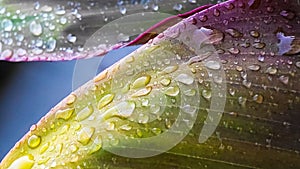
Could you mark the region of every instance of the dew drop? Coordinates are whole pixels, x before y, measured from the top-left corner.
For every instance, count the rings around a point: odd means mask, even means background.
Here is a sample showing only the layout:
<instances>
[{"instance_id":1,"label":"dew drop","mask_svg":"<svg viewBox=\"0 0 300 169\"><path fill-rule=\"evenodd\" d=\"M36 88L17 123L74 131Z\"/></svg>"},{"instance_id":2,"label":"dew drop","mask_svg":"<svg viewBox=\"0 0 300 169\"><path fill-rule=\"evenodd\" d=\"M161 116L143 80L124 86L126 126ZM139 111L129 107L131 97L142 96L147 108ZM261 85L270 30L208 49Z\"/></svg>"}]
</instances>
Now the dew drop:
<instances>
[{"instance_id":1,"label":"dew drop","mask_svg":"<svg viewBox=\"0 0 300 169\"><path fill-rule=\"evenodd\" d=\"M164 69L163 69L162 73L168 74L174 72L178 69L178 65L174 65L176 66L169 66Z\"/></svg>"},{"instance_id":2,"label":"dew drop","mask_svg":"<svg viewBox=\"0 0 300 169\"><path fill-rule=\"evenodd\" d=\"M144 87L148 84L149 84L150 80L151 80L151 76L147 75L140 77L135 80L132 84L132 88L134 89Z\"/></svg>"},{"instance_id":3,"label":"dew drop","mask_svg":"<svg viewBox=\"0 0 300 169\"><path fill-rule=\"evenodd\" d=\"M262 49L267 45L265 43L259 42L255 42L255 44L254 42L252 46L257 49Z\"/></svg>"},{"instance_id":4,"label":"dew drop","mask_svg":"<svg viewBox=\"0 0 300 169\"><path fill-rule=\"evenodd\" d=\"M236 55L240 53L240 50L237 48L231 47L233 48L229 48L228 51L228 52L234 55Z\"/></svg>"},{"instance_id":5,"label":"dew drop","mask_svg":"<svg viewBox=\"0 0 300 169\"><path fill-rule=\"evenodd\" d=\"M109 109L105 112L104 113L104 117L102 118L107 119L113 116L117 116L121 117L126 118L130 116L131 116L135 109L135 103L131 101L126 101L122 102Z\"/></svg>"},{"instance_id":6,"label":"dew drop","mask_svg":"<svg viewBox=\"0 0 300 169\"><path fill-rule=\"evenodd\" d=\"M261 34L257 31L252 30L251 32L250 30L250 35L255 38L258 38L260 35Z\"/></svg>"},{"instance_id":7,"label":"dew drop","mask_svg":"<svg viewBox=\"0 0 300 169\"><path fill-rule=\"evenodd\" d=\"M1 58L8 59L12 57L13 55L13 51L11 49L8 49L4 50L1 54Z\"/></svg>"},{"instance_id":8,"label":"dew drop","mask_svg":"<svg viewBox=\"0 0 300 169\"><path fill-rule=\"evenodd\" d=\"M197 0L188 0L188 2L192 4L196 4L197 2Z\"/></svg>"},{"instance_id":9,"label":"dew drop","mask_svg":"<svg viewBox=\"0 0 300 169\"><path fill-rule=\"evenodd\" d=\"M206 99L210 99L212 96L212 95L211 91L207 90L204 89L202 92L202 96Z\"/></svg>"},{"instance_id":10,"label":"dew drop","mask_svg":"<svg viewBox=\"0 0 300 169\"><path fill-rule=\"evenodd\" d=\"M256 71L260 70L260 66L256 64L252 64L254 65L250 65L247 67L249 70Z\"/></svg>"},{"instance_id":11,"label":"dew drop","mask_svg":"<svg viewBox=\"0 0 300 169\"><path fill-rule=\"evenodd\" d=\"M130 36L126 35L127 34L120 33L117 38L118 42L128 42L130 40Z\"/></svg>"},{"instance_id":12,"label":"dew drop","mask_svg":"<svg viewBox=\"0 0 300 169\"><path fill-rule=\"evenodd\" d=\"M181 11L183 8L182 4L178 3L177 3L173 6L173 10L177 11Z\"/></svg>"},{"instance_id":13,"label":"dew drop","mask_svg":"<svg viewBox=\"0 0 300 169\"><path fill-rule=\"evenodd\" d=\"M289 82L289 78L290 77L286 76L283 75L279 77L279 79L283 84L287 85Z\"/></svg>"},{"instance_id":14,"label":"dew drop","mask_svg":"<svg viewBox=\"0 0 300 169\"><path fill-rule=\"evenodd\" d=\"M165 94L168 96L174 97L178 95L180 91L180 90L176 85L175 87L171 86L172 87L169 87L164 91L164 95Z\"/></svg>"},{"instance_id":15,"label":"dew drop","mask_svg":"<svg viewBox=\"0 0 300 169\"><path fill-rule=\"evenodd\" d=\"M205 61L205 66L210 69L215 70L219 70L221 67L220 63L216 61L207 61L206 63Z\"/></svg>"},{"instance_id":16,"label":"dew drop","mask_svg":"<svg viewBox=\"0 0 300 169\"><path fill-rule=\"evenodd\" d=\"M296 67L300 68L300 61L295 63Z\"/></svg>"},{"instance_id":17,"label":"dew drop","mask_svg":"<svg viewBox=\"0 0 300 169\"><path fill-rule=\"evenodd\" d=\"M127 124L123 125L118 128L125 131L128 131L132 129L132 126L131 126Z\"/></svg>"},{"instance_id":18,"label":"dew drop","mask_svg":"<svg viewBox=\"0 0 300 169\"><path fill-rule=\"evenodd\" d=\"M7 168L10 169L31 169L33 166L35 162L34 161L34 157L31 155L27 155L20 157L12 162L12 164Z\"/></svg>"},{"instance_id":19,"label":"dew drop","mask_svg":"<svg viewBox=\"0 0 300 169\"><path fill-rule=\"evenodd\" d=\"M246 88L250 88L252 84L252 83L246 80L243 80L242 83Z\"/></svg>"},{"instance_id":20,"label":"dew drop","mask_svg":"<svg viewBox=\"0 0 300 169\"><path fill-rule=\"evenodd\" d=\"M218 17L219 15L220 17L220 11L218 9L214 9L214 13L213 11L214 16Z\"/></svg>"},{"instance_id":21,"label":"dew drop","mask_svg":"<svg viewBox=\"0 0 300 169\"><path fill-rule=\"evenodd\" d=\"M8 32L11 31L12 31L13 27L13 22L11 20L7 19L3 19L3 20L1 24L3 30Z\"/></svg>"},{"instance_id":22,"label":"dew drop","mask_svg":"<svg viewBox=\"0 0 300 169\"><path fill-rule=\"evenodd\" d=\"M156 3L152 5L152 10L154 11L158 11L159 9L158 3L157 5Z\"/></svg>"},{"instance_id":23,"label":"dew drop","mask_svg":"<svg viewBox=\"0 0 300 169\"><path fill-rule=\"evenodd\" d=\"M263 97L263 96L259 94L255 94L253 97L253 101L254 101L260 104L262 103L264 98Z\"/></svg>"},{"instance_id":24,"label":"dew drop","mask_svg":"<svg viewBox=\"0 0 300 169\"><path fill-rule=\"evenodd\" d=\"M189 85L193 84L194 80L195 79L191 76L186 74L179 74L175 79L175 80L184 84Z\"/></svg>"},{"instance_id":25,"label":"dew drop","mask_svg":"<svg viewBox=\"0 0 300 169\"><path fill-rule=\"evenodd\" d=\"M245 107L247 100L246 98L242 97L238 97L238 103L243 107Z\"/></svg>"},{"instance_id":26,"label":"dew drop","mask_svg":"<svg viewBox=\"0 0 300 169\"><path fill-rule=\"evenodd\" d=\"M184 93L183 91L184 95L189 96L195 96L197 91L194 89L187 89L189 90L185 90Z\"/></svg>"},{"instance_id":27,"label":"dew drop","mask_svg":"<svg viewBox=\"0 0 300 169\"><path fill-rule=\"evenodd\" d=\"M78 121L81 121L87 118L92 114L94 110L92 106L90 105L86 107L77 114L75 119Z\"/></svg>"},{"instance_id":28,"label":"dew drop","mask_svg":"<svg viewBox=\"0 0 300 169\"><path fill-rule=\"evenodd\" d=\"M277 69L272 67L268 67L266 71L267 74L273 75L277 73Z\"/></svg>"},{"instance_id":29,"label":"dew drop","mask_svg":"<svg viewBox=\"0 0 300 169\"><path fill-rule=\"evenodd\" d=\"M77 138L78 142L79 142L84 145L87 145L90 141L95 131L95 128L91 127L86 127L82 128L78 133L78 137Z\"/></svg>"},{"instance_id":30,"label":"dew drop","mask_svg":"<svg viewBox=\"0 0 300 169\"><path fill-rule=\"evenodd\" d=\"M280 15L285 18L289 20L291 20L295 18L296 14L293 12L284 10L280 12Z\"/></svg>"},{"instance_id":31,"label":"dew drop","mask_svg":"<svg viewBox=\"0 0 300 169\"><path fill-rule=\"evenodd\" d=\"M41 137L36 135L33 135L29 137L27 143L29 147L33 149L38 147L40 145L41 141Z\"/></svg>"},{"instance_id":32,"label":"dew drop","mask_svg":"<svg viewBox=\"0 0 300 169\"><path fill-rule=\"evenodd\" d=\"M71 105L76 101L77 97L75 94L72 94L68 96L67 99L66 104Z\"/></svg>"},{"instance_id":33,"label":"dew drop","mask_svg":"<svg viewBox=\"0 0 300 169\"><path fill-rule=\"evenodd\" d=\"M127 8L124 6L120 6L119 10L122 15L125 15L127 12Z\"/></svg>"},{"instance_id":34,"label":"dew drop","mask_svg":"<svg viewBox=\"0 0 300 169\"><path fill-rule=\"evenodd\" d=\"M258 61L263 62L264 62L265 58L263 55L259 55L258 57Z\"/></svg>"},{"instance_id":35,"label":"dew drop","mask_svg":"<svg viewBox=\"0 0 300 169\"><path fill-rule=\"evenodd\" d=\"M41 24L36 22L37 21L32 21L29 26L30 32L35 36L39 36L43 33L43 29Z\"/></svg>"},{"instance_id":36,"label":"dew drop","mask_svg":"<svg viewBox=\"0 0 300 169\"><path fill-rule=\"evenodd\" d=\"M163 79L159 82L164 86L166 86L170 85L171 81L171 79L167 78Z\"/></svg>"},{"instance_id":37,"label":"dew drop","mask_svg":"<svg viewBox=\"0 0 300 169\"><path fill-rule=\"evenodd\" d=\"M44 144L43 144L40 149L39 152L41 154L45 153L49 147L50 145L50 143L48 142Z\"/></svg>"},{"instance_id":38,"label":"dew drop","mask_svg":"<svg viewBox=\"0 0 300 169\"><path fill-rule=\"evenodd\" d=\"M115 95L113 94L108 94L104 96L100 99L100 100L98 104L98 108L99 110L111 103L113 100Z\"/></svg>"},{"instance_id":39,"label":"dew drop","mask_svg":"<svg viewBox=\"0 0 300 169\"><path fill-rule=\"evenodd\" d=\"M139 113L138 119L138 123L144 124L148 123L149 119L149 116L141 113L140 115Z\"/></svg>"},{"instance_id":40,"label":"dew drop","mask_svg":"<svg viewBox=\"0 0 300 169\"><path fill-rule=\"evenodd\" d=\"M51 37L51 38L48 39L46 43L46 44L45 48L46 46L46 51L49 52L53 52L55 50L56 46L56 39L55 39Z\"/></svg>"},{"instance_id":41,"label":"dew drop","mask_svg":"<svg viewBox=\"0 0 300 169\"><path fill-rule=\"evenodd\" d=\"M75 110L74 108L69 108L62 110L58 110L55 115L56 118L58 119L62 119L67 120L71 117Z\"/></svg>"},{"instance_id":42,"label":"dew drop","mask_svg":"<svg viewBox=\"0 0 300 169\"><path fill-rule=\"evenodd\" d=\"M229 90L229 94L232 96L236 95L235 94L235 90L231 88Z\"/></svg>"},{"instance_id":43,"label":"dew drop","mask_svg":"<svg viewBox=\"0 0 300 169\"><path fill-rule=\"evenodd\" d=\"M105 71L101 73L94 78L94 82L96 83L101 81L106 78L107 78L107 76L108 72L106 71Z\"/></svg>"},{"instance_id":44,"label":"dew drop","mask_svg":"<svg viewBox=\"0 0 300 169\"><path fill-rule=\"evenodd\" d=\"M92 154L98 151L102 148L102 139L101 138L97 136L93 141L93 143L90 147L89 152L89 154Z\"/></svg>"},{"instance_id":45,"label":"dew drop","mask_svg":"<svg viewBox=\"0 0 300 169\"><path fill-rule=\"evenodd\" d=\"M152 92L152 87L150 86L148 86L146 87L142 89L141 89L132 95L132 97L138 97L145 96L149 94L150 94L151 90Z\"/></svg>"},{"instance_id":46,"label":"dew drop","mask_svg":"<svg viewBox=\"0 0 300 169\"><path fill-rule=\"evenodd\" d=\"M243 36L244 35L237 30L232 28L228 29L224 31L229 34L231 36L235 38L238 38Z\"/></svg>"},{"instance_id":47,"label":"dew drop","mask_svg":"<svg viewBox=\"0 0 300 169\"><path fill-rule=\"evenodd\" d=\"M72 34L68 34L67 37L68 42L73 43L75 43L77 41L77 37L76 36Z\"/></svg>"}]
</instances>

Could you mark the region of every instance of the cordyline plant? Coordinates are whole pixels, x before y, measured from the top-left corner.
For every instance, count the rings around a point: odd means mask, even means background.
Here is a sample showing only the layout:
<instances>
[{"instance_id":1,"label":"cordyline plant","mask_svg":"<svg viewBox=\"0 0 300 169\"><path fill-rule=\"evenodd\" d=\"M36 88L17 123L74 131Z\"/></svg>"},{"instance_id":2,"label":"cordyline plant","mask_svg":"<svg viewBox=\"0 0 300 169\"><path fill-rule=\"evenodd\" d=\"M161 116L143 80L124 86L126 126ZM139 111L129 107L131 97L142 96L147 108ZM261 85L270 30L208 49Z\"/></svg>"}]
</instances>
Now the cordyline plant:
<instances>
[{"instance_id":1,"label":"cordyline plant","mask_svg":"<svg viewBox=\"0 0 300 169\"><path fill-rule=\"evenodd\" d=\"M300 168L300 128L299 124L300 114L300 73L300 3L296 0L231 0L213 5L198 7L196 1L183 2L179 1L118 1L117 5L108 1L48 1L32 2L28 0L20 2L16 1L2 1L0 10L1 28L1 40L0 44L1 60L13 61L49 61L77 59L103 55L111 50L132 45L143 44L138 49L99 74L65 98L38 122L15 146L0 163L0 169L63 168L233 168ZM191 11L166 18L143 33L143 29L166 17L154 18L156 11L170 13L170 5L176 12ZM141 12L140 27L124 28L133 24L125 17L130 14L137 15ZM121 24L115 23L105 28L105 23L123 16L125 20ZM87 39L103 25L102 34L93 34L91 43L86 45ZM154 11L148 19L146 10ZM140 33L138 37L131 36Z\"/></svg>"}]
</instances>

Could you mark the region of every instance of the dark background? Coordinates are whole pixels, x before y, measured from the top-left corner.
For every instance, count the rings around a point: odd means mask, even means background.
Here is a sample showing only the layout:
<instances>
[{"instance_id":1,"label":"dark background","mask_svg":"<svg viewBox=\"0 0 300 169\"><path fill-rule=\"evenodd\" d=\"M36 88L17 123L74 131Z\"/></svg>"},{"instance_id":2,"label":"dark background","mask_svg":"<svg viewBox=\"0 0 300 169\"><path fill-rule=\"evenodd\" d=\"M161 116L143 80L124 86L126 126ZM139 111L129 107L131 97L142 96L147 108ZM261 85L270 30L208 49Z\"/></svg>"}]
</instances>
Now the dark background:
<instances>
[{"instance_id":1,"label":"dark background","mask_svg":"<svg viewBox=\"0 0 300 169\"><path fill-rule=\"evenodd\" d=\"M47 112L72 91L72 80L73 72L76 61L50 62L9 63L1 61L0 64L0 79L1 77L0 86L0 162L8 152L23 135L30 129L31 125L37 123L41 117L43 117ZM99 67L99 71L102 70L133 51L136 47L127 47L129 48L120 49L112 52L105 56Z\"/></svg>"}]
</instances>

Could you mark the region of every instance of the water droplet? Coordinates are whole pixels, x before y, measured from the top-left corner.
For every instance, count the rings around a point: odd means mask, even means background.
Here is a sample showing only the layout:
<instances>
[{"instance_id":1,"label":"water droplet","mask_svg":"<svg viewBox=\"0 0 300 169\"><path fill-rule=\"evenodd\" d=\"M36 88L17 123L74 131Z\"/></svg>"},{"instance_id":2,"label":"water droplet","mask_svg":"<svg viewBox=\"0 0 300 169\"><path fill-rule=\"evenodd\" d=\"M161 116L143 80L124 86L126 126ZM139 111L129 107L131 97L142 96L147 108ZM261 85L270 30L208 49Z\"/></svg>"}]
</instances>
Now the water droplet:
<instances>
[{"instance_id":1,"label":"water droplet","mask_svg":"<svg viewBox=\"0 0 300 169\"><path fill-rule=\"evenodd\" d=\"M115 95L113 94L108 94L104 96L103 96L98 103L98 108L99 110L111 103L113 100Z\"/></svg>"},{"instance_id":2,"label":"water droplet","mask_svg":"<svg viewBox=\"0 0 300 169\"><path fill-rule=\"evenodd\" d=\"M139 97L148 95L152 90L152 87L151 86L147 86L146 88L141 89L132 95L132 97Z\"/></svg>"},{"instance_id":3,"label":"water droplet","mask_svg":"<svg viewBox=\"0 0 300 169\"><path fill-rule=\"evenodd\" d=\"M29 28L31 33L35 36L39 36L43 33L43 29L41 24L36 22L37 21L32 21L30 24Z\"/></svg>"},{"instance_id":4,"label":"water droplet","mask_svg":"<svg viewBox=\"0 0 300 169\"><path fill-rule=\"evenodd\" d=\"M236 66L236 70L240 72L243 71L243 67L241 66Z\"/></svg>"},{"instance_id":5,"label":"water droplet","mask_svg":"<svg viewBox=\"0 0 300 169\"><path fill-rule=\"evenodd\" d=\"M94 82L96 83L101 81L107 77L108 72L106 71L105 71L101 73L94 78Z\"/></svg>"},{"instance_id":6,"label":"water droplet","mask_svg":"<svg viewBox=\"0 0 300 169\"><path fill-rule=\"evenodd\" d=\"M277 45L279 49L278 53L281 55L291 55L296 54L300 52L300 43L298 39L294 36L285 36L284 33L280 32L279 31L276 35L277 37L280 41Z\"/></svg>"},{"instance_id":7,"label":"water droplet","mask_svg":"<svg viewBox=\"0 0 300 169\"><path fill-rule=\"evenodd\" d=\"M54 9L50 6L46 5L42 7L41 10L43 12L47 12L47 13L52 11Z\"/></svg>"},{"instance_id":8,"label":"water droplet","mask_svg":"<svg viewBox=\"0 0 300 169\"><path fill-rule=\"evenodd\" d=\"M202 96L206 99L210 99L212 95L211 91L207 90L204 89L202 92Z\"/></svg>"},{"instance_id":9,"label":"water droplet","mask_svg":"<svg viewBox=\"0 0 300 169\"><path fill-rule=\"evenodd\" d=\"M208 19L207 15L201 15L200 14L199 19L201 22L206 22Z\"/></svg>"},{"instance_id":10,"label":"water droplet","mask_svg":"<svg viewBox=\"0 0 300 169\"><path fill-rule=\"evenodd\" d=\"M127 8L124 6L120 6L119 10L122 15L125 15L127 12Z\"/></svg>"},{"instance_id":11,"label":"water droplet","mask_svg":"<svg viewBox=\"0 0 300 169\"><path fill-rule=\"evenodd\" d=\"M67 120L71 117L75 110L74 108L69 108L62 110L58 110L55 115L56 118L61 119Z\"/></svg>"},{"instance_id":12,"label":"water droplet","mask_svg":"<svg viewBox=\"0 0 300 169\"><path fill-rule=\"evenodd\" d=\"M73 43L75 43L77 41L77 37L76 36L72 34L68 34L67 37L68 42Z\"/></svg>"},{"instance_id":13,"label":"water droplet","mask_svg":"<svg viewBox=\"0 0 300 169\"><path fill-rule=\"evenodd\" d=\"M169 87L163 92L168 96L174 97L178 95L180 91L180 90L176 85L175 87L171 86L172 87Z\"/></svg>"},{"instance_id":14,"label":"water droplet","mask_svg":"<svg viewBox=\"0 0 300 169\"><path fill-rule=\"evenodd\" d=\"M287 85L289 81L289 77L287 76L282 75L282 76L279 77L279 79L283 84Z\"/></svg>"},{"instance_id":15,"label":"water droplet","mask_svg":"<svg viewBox=\"0 0 300 169\"><path fill-rule=\"evenodd\" d=\"M27 155L20 157L12 162L12 164L7 168L10 169L31 169L33 166L35 162L34 159L35 158L31 155Z\"/></svg>"},{"instance_id":16,"label":"water droplet","mask_svg":"<svg viewBox=\"0 0 300 169\"><path fill-rule=\"evenodd\" d=\"M295 18L296 14L293 12L285 10L284 10L280 12L280 15L285 18L289 20L291 20Z\"/></svg>"},{"instance_id":17,"label":"water droplet","mask_svg":"<svg viewBox=\"0 0 300 169\"><path fill-rule=\"evenodd\" d=\"M274 12L274 8L270 6L267 7L267 12L272 13Z\"/></svg>"},{"instance_id":18,"label":"water droplet","mask_svg":"<svg viewBox=\"0 0 300 169\"><path fill-rule=\"evenodd\" d=\"M296 67L300 68L300 61L295 63Z\"/></svg>"},{"instance_id":19,"label":"water droplet","mask_svg":"<svg viewBox=\"0 0 300 169\"><path fill-rule=\"evenodd\" d=\"M247 100L246 98L240 96L239 98L238 96L238 103L243 107L245 107Z\"/></svg>"},{"instance_id":20,"label":"water droplet","mask_svg":"<svg viewBox=\"0 0 300 169\"><path fill-rule=\"evenodd\" d=\"M219 15L220 17L220 11L218 9L214 9L214 13L213 11L214 16L218 17Z\"/></svg>"},{"instance_id":21,"label":"water droplet","mask_svg":"<svg viewBox=\"0 0 300 169\"><path fill-rule=\"evenodd\" d=\"M159 105L151 105L150 108L150 110L152 114L156 114L157 115L160 111L161 110L161 106Z\"/></svg>"},{"instance_id":22,"label":"water droplet","mask_svg":"<svg viewBox=\"0 0 300 169\"><path fill-rule=\"evenodd\" d=\"M235 29L231 28L224 31L229 34L231 36L235 38L238 38L243 36L244 35Z\"/></svg>"},{"instance_id":23,"label":"water droplet","mask_svg":"<svg viewBox=\"0 0 300 169\"><path fill-rule=\"evenodd\" d=\"M183 95L190 96L195 96L197 91L194 89L189 89L183 92L185 94Z\"/></svg>"},{"instance_id":24,"label":"water droplet","mask_svg":"<svg viewBox=\"0 0 300 169\"><path fill-rule=\"evenodd\" d=\"M8 59L12 57L13 55L13 51L9 49L4 50L1 54L1 58Z\"/></svg>"},{"instance_id":25,"label":"water droplet","mask_svg":"<svg viewBox=\"0 0 300 169\"><path fill-rule=\"evenodd\" d=\"M262 49L267 45L265 43L259 42L255 42L255 44L254 42L252 46L257 49Z\"/></svg>"},{"instance_id":26,"label":"water droplet","mask_svg":"<svg viewBox=\"0 0 300 169\"><path fill-rule=\"evenodd\" d=\"M178 3L177 3L173 6L173 10L177 11L181 11L183 8L182 4Z\"/></svg>"},{"instance_id":27,"label":"water droplet","mask_svg":"<svg viewBox=\"0 0 300 169\"><path fill-rule=\"evenodd\" d=\"M231 88L229 90L229 94L232 96L236 95L235 94L235 90Z\"/></svg>"},{"instance_id":28,"label":"water droplet","mask_svg":"<svg viewBox=\"0 0 300 169\"><path fill-rule=\"evenodd\" d=\"M228 52L234 55L236 55L240 53L240 50L237 48L231 47L233 48L229 48L228 51Z\"/></svg>"},{"instance_id":29,"label":"water droplet","mask_svg":"<svg viewBox=\"0 0 300 169\"><path fill-rule=\"evenodd\" d=\"M138 119L138 123L144 124L148 123L149 119L149 116L141 113L140 115L139 113Z\"/></svg>"},{"instance_id":30,"label":"water droplet","mask_svg":"<svg viewBox=\"0 0 300 169\"><path fill-rule=\"evenodd\" d=\"M266 71L267 74L273 75L277 73L277 69L272 67L268 67Z\"/></svg>"},{"instance_id":31,"label":"water droplet","mask_svg":"<svg viewBox=\"0 0 300 169\"><path fill-rule=\"evenodd\" d=\"M259 94L255 94L253 97L253 101L254 101L260 104L262 103L264 98L263 97L263 96Z\"/></svg>"},{"instance_id":32,"label":"water droplet","mask_svg":"<svg viewBox=\"0 0 300 169\"><path fill-rule=\"evenodd\" d=\"M106 122L105 124L105 128L107 131L111 131L115 130L115 124L112 122Z\"/></svg>"},{"instance_id":33,"label":"water droplet","mask_svg":"<svg viewBox=\"0 0 300 169\"><path fill-rule=\"evenodd\" d=\"M195 79L191 76L186 74L179 74L175 79L175 80L184 84L189 85L193 84L194 80Z\"/></svg>"},{"instance_id":34,"label":"water droplet","mask_svg":"<svg viewBox=\"0 0 300 169\"><path fill-rule=\"evenodd\" d=\"M3 20L1 24L3 30L8 32L11 31L12 31L13 27L13 22L11 20L7 19L3 19Z\"/></svg>"},{"instance_id":35,"label":"water droplet","mask_svg":"<svg viewBox=\"0 0 300 169\"><path fill-rule=\"evenodd\" d=\"M68 96L66 102L66 104L71 105L76 101L77 97L75 94L72 94Z\"/></svg>"},{"instance_id":36,"label":"water droplet","mask_svg":"<svg viewBox=\"0 0 300 169\"><path fill-rule=\"evenodd\" d=\"M90 105L86 107L77 114L75 119L78 121L81 121L87 118L92 114L94 110L92 106Z\"/></svg>"},{"instance_id":37,"label":"water droplet","mask_svg":"<svg viewBox=\"0 0 300 169\"><path fill-rule=\"evenodd\" d=\"M169 66L164 69L163 69L162 73L168 74L174 72L178 69L178 65L174 65L176 66Z\"/></svg>"},{"instance_id":38,"label":"water droplet","mask_svg":"<svg viewBox=\"0 0 300 169\"><path fill-rule=\"evenodd\" d=\"M102 148L102 139L101 138L97 136L93 141L93 143L90 147L89 154L92 154L98 151Z\"/></svg>"},{"instance_id":39,"label":"water droplet","mask_svg":"<svg viewBox=\"0 0 300 169\"><path fill-rule=\"evenodd\" d=\"M265 58L263 55L259 55L258 57L258 61L263 62L264 62Z\"/></svg>"},{"instance_id":40,"label":"water droplet","mask_svg":"<svg viewBox=\"0 0 300 169\"><path fill-rule=\"evenodd\" d=\"M78 147L76 145L72 144L69 149L70 149L71 153L75 153L78 149Z\"/></svg>"},{"instance_id":41,"label":"water droplet","mask_svg":"<svg viewBox=\"0 0 300 169\"><path fill-rule=\"evenodd\" d=\"M252 84L252 83L246 80L243 80L242 83L246 88L250 88Z\"/></svg>"},{"instance_id":42,"label":"water droplet","mask_svg":"<svg viewBox=\"0 0 300 169\"><path fill-rule=\"evenodd\" d=\"M123 125L118 128L125 131L128 131L132 129L132 126L131 126L127 124Z\"/></svg>"},{"instance_id":43,"label":"water droplet","mask_svg":"<svg viewBox=\"0 0 300 169\"><path fill-rule=\"evenodd\" d=\"M158 135L162 133L161 129L159 128L152 128L151 131L156 135Z\"/></svg>"},{"instance_id":44,"label":"water droplet","mask_svg":"<svg viewBox=\"0 0 300 169\"><path fill-rule=\"evenodd\" d=\"M128 42L130 40L130 36L126 35L127 34L120 33L117 38L118 42Z\"/></svg>"},{"instance_id":45,"label":"water droplet","mask_svg":"<svg viewBox=\"0 0 300 169\"><path fill-rule=\"evenodd\" d=\"M250 35L255 38L258 38L260 35L261 34L257 31L252 30L251 32L250 30Z\"/></svg>"},{"instance_id":46,"label":"water droplet","mask_svg":"<svg viewBox=\"0 0 300 169\"><path fill-rule=\"evenodd\" d=\"M107 119L113 116L117 116L125 118L127 118L131 116L135 109L135 103L131 101L124 101L126 102L122 102L109 109L105 112L104 113L103 118L106 119Z\"/></svg>"},{"instance_id":47,"label":"water droplet","mask_svg":"<svg viewBox=\"0 0 300 169\"><path fill-rule=\"evenodd\" d=\"M188 0L188 2L192 4L196 4L197 2L197 0Z\"/></svg>"},{"instance_id":48,"label":"water droplet","mask_svg":"<svg viewBox=\"0 0 300 169\"><path fill-rule=\"evenodd\" d=\"M158 11L159 9L158 3L157 5L156 3L152 5L152 10L154 11Z\"/></svg>"},{"instance_id":49,"label":"water droplet","mask_svg":"<svg viewBox=\"0 0 300 169\"><path fill-rule=\"evenodd\" d=\"M46 51L49 52L53 52L55 50L56 46L56 39L55 39L51 37L51 38L48 39L46 43Z\"/></svg>"},{"instance_id":50,"label":"water droplet","mask_svg":"<svg viewBox=\"0 0 300 169\"><path fill-rule=\"evenodd\" d=\"M41 142L41 137L36 135L33 135L29 137L27 143L29 147L33 149L39 146Z\"/></svg>"},{"instance_id":51,"label":"water droplet","mask_svg":"<svg viewBox=\"0 0 300 169\"><path fill-rule=\"evenodd\" d=\"M216 61L207 61L206 63L205 61L205 66L210 69L215 70L219 70L221 67L220 63Z\"/></svg>"},{"instance_id":52,"label":"water droplet","mask_svg":"<svg viewBox=\"0 0 300 169\"><path fill-rule=\"evenodd\" d=\"M260 70L260 66L256 64L252 64L254 65L250 65L247 67L249 70L256 71Z\"/></svg>"},{"instance_id":53,"label":"water droplet","mask_svg":"<svg viewBox=\"0 0 300 169\"><path fill-rule=\"evenodd\" d=\"M79 142L84 145L87 145L90 141L95 131L95 128L93 127L86 127L82 128L78 133L78 137L77 138L78 142Z\"/></svg>"},{"instance_id":54,"label":"water droplet","mask_svg":"<svg viewBox=\"0 0 300 169\"><path fill-rule=\"evenodd\" d=\"M132 88L134 89L144 87L148 84L149 84L150 80L151 80L151 76L147 75L140 77L135 80L132 84Z\"/></svg>"},{"instance_id":55,"label":"water droplet","mask_svg":"<svg viewBox=\"0 0 300 169\"><path fill-rule=\"evenodd\" d=\"M164 86L166 86L170 85L171 81L171 79L167 78L163 79L159 82Z\"/></svg>"},{"instance_id":56,"label":"water droplet","mask_svg":"<svg viewBox=\"0 0 300 169\"><path fill-rule=\"evenodd\" d=\"M49 149L50 143L48 142L44 144L40 147L39 153L42 154L47 151L48 147Z\"/></svg>"}]
</instances>

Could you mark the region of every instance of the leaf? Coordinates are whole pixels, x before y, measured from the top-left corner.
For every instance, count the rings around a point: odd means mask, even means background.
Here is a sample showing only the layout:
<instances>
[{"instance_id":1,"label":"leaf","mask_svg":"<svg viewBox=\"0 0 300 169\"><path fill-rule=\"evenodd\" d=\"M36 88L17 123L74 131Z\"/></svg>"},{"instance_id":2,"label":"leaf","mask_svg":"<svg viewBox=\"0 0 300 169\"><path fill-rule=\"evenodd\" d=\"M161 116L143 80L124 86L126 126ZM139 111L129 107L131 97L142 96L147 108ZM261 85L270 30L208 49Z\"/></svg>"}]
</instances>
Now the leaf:
<instances>
[{"instance_id":1,"label":"leaf","mask_svg":"<svg viewBox=\"0 0 300 169\"><path fill-rule=\"evenodd\" d=\"M35 126L15 146L0 164L0 168L17 167L24 165L34 168L44 167L63 168L212 168L300 168L299 120L300 101L299 80L300 59L298 54L299 24L299 6L296 1L231 0L211 7L192 16L171 27L143 46L98 75L94 79L75 91L55 107Z\"/></svg>"},{"instance_id":2,"label":"leaf","mask_svg":"<svg viewBox=\"0 0 300 169\"><path fill-rule=\"evenodd\" d=\"M4 60L16 62L19 61L50 61L69 60L92 57L106 54L110 50L123 46L128 40L124 42L120 39L114 39L114 41L103 42L95 44L86 45L92 35L102 27L110 22L123 16L153 11L156 13L161 12L174 14L194 8L200 4L194 4L186 3L181 5L182 9L173 10L173 6L177 1L167 1L157 4L142 2L138 3L134 2L124 1L118 5L109 1L86 1L80 0L72 1L64 1L47 0L33 1L29 0L23 1L15 0L13 1L4 1L0 2L0 21L1 25L0 60ZM156 16L146 20L136 20L127 23L127 25L121 24L119 26L134 33L132 26L136 29L135 35L140 34L144 30L148 29L152 25L166 18L166 14L162 14L158 17ZM120 33L111 31L111 35L117 35ZM105 38L105 36L100 36L96 38Z\"/></svg>"}]
</instances>

